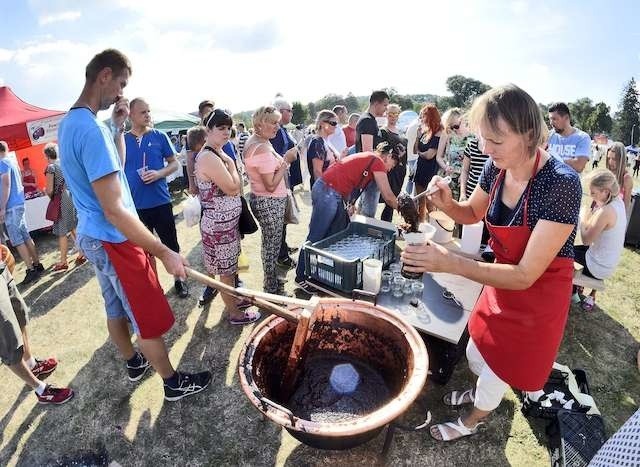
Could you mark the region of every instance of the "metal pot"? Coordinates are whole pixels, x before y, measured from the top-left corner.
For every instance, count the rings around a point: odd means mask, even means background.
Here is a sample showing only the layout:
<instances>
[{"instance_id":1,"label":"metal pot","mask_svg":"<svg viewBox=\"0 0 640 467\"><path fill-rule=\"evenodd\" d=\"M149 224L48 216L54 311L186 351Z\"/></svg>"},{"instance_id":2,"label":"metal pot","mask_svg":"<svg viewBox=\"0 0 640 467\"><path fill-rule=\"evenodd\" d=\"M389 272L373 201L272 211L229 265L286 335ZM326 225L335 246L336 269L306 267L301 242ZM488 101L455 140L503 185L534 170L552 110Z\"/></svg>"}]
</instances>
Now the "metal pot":
<instances>
[{"instance_id":1,"label":"metal pot","mask_svg":"<svg viewBox=\"0 0 640 467\"><path fill-rule=\"evenodd\" d=\"M426 348L419 334L411 325L389 310L366 302L343 299L321 299L314 311L315 321L305 351L308 359L315 353L330 352L359 360L380 372L390 390L390 397L382 407L365 415L340 422L328 423L316 422L298 417L286 406L287 402L278 399L282 375L296 330L296 324L276 316L267 317L250 335L240 356L239 371L241 386L252 404L268 418L286 429L297 439L310 446L323 449L347 449L363 443L373 438L389 423L404 413L416 399L425 384L429 364Z\"/></svg>"}]
</instances>

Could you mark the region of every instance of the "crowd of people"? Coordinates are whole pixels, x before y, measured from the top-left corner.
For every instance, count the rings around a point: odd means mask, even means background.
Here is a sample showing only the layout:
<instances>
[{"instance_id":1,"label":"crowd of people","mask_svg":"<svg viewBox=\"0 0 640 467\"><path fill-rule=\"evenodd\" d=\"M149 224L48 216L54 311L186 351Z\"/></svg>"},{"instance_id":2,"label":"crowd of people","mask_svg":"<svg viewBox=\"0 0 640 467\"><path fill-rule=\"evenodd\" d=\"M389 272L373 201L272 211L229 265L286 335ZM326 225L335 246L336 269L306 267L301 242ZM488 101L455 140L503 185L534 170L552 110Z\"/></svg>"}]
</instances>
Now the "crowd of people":
<instances>
[{"instance_id":1,"label":"crowd of people","mask_svg":"<svg viewBox=\"0 0 640 467\"><path fill-rule=\"evenodd\" d=\"M373 91L365 112L349 115L344 105L318 111L314 135L294 137L288 129L292 115L292 104L281 98L254 110L250 129L207 99L198 106L202 123L187 132L185 173L190 193L198 194L202 209L200 223L203 262L206 272L230 286L239 286L238 261L242 246L241 218L248 214L254 216L261 229L261 256L264 292L287 294L277 268L294 269L296 286L309 292L304 252L287 245L287 214L294 187L303 184L306 164L312 205L307 240L313 243L344 229L355 211L373 218L382 202L381 219L392 222L400 191L420 193L435 185L440 189L420 201L419 218L425 221L431 211L440 210L462 225L484 220L491 261L483 262L459 256L435 243L407 245L401 256L408 272L450 272L486 285L469 320L468 364L478 378L473 389L448 393L443 402L450 406L473 405L472 411L453 422L435 424L430 431L435 439L447 441L474 434L487 415L497 408L509 386L526 391L533 400L539 398L562 339L571 300L592 311L596 291L585 297L572 284L575 260L583 266L585 275L604 280L613 274L622 252L633 183L622 142L607 147L605 168L594 168L585 179L592 202L581 209L583 195L580 176L591 156L591 137L572 125L568 106L560 102L549 107L550 132L535 99L514 84L493 88L475 100L470 110L451 108L442 114L434 104L424 104L416 121L404 131L397 126L401 108L383 91ZM166 177L181 168L168 136L152 127L150 105L142 98L128 100L122 95L133 70L130 61L120 52L110 48L95 56L87 66L84 89L59 126L59 148L47 146L47 196L64 193L54 231L60 240L60 261L53 269L66 270L67 235L75 238L80 254L76 262L88 260L94 267L104 298L109 333L121 356L129 379L137 382L151 366L163 377L165 399L172 401L203 391L212 379L210 371L188 374L173 368L162 337L173 326L174 318L154 268L157 259L175 279L175 294L185 299L189 294ZM35 390L42 402L62 403L73 396L71 389L43 386L36 376L54 370L56 361L35 359L30 353L26 332L27 308L6 269L0 280L0 311L14 324L2 334L2 361ZM43 267L25 225L20 171L4 157L8 148L0 142L0 215L12 243L27 267L27 277L40 274ZM257 321L262 314L249 302L221 293L229 324L244 325ZM203 306L217 295L217 290L205 287L198 301ZM109 126L97 118L97 112L114 106ZM138 334L137 349L131 344L131 332ZM451 184L444 183L441 175L450 175ZM573 245L579 231L582 244Z\"/></svg>"}]
</instances>

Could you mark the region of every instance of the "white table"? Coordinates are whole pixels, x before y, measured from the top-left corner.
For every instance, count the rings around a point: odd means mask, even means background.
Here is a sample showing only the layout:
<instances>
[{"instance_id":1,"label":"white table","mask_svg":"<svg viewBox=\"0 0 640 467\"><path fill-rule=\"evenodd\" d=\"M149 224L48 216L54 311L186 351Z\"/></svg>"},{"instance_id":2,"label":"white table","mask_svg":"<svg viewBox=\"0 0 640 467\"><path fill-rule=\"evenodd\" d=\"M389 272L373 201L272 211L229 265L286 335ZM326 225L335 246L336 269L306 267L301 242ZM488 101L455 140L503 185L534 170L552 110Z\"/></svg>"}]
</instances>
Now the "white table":
<instances>
[{"instance_id":1,"label":"white table","mask_svg":"<svg viewBox=\"0 0 640 467\"><path fill-rule=\"evenodd\" d=\"M26 224L29 231L37 230L52 226L53 223L45 218L47 206L50 200L48 196L43 196L25 200L25 210Z\"/></svg>"}]
</instances>

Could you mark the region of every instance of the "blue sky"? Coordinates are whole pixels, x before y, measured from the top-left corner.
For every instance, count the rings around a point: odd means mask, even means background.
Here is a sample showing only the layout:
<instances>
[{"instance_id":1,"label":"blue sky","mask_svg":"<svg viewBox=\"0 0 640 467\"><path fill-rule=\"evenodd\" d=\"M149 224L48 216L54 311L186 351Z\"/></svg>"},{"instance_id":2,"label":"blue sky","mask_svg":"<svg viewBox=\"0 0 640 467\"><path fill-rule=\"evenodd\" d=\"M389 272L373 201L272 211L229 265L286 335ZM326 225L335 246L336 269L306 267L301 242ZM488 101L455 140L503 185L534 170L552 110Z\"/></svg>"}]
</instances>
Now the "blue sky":
<instances>
[{"instance_id":1,"label":"blue sky","mask_svg":"<svg viewBox=\"0 0 640 467\"><path fill-rule=\"evenodd\" d=\"M129 55L135 69L126 93L130 97L145 96L153 108L192 112L199 101L207 97L234 111L253 109L269 101L279 91L292 100L313 101L328 93L365 95L375 88L393 86L401 93L446 93L445 79L459 73L494 85L513 81L541 102L570 101L585 96L617 108L623 85L632 77L640 77L640 2L629 0L608 1L517 1L459 0L452 2L409 1L289 2L247 0L243 2L120 0L101 1L41 0L16 1L0 0L0 10L4 19L0 41L0 82L10 86L21 98L43 107L65 109L74 101L82 88L84 67L93 55L106 47L117 47Z\"/></svg>"}]
</instances>

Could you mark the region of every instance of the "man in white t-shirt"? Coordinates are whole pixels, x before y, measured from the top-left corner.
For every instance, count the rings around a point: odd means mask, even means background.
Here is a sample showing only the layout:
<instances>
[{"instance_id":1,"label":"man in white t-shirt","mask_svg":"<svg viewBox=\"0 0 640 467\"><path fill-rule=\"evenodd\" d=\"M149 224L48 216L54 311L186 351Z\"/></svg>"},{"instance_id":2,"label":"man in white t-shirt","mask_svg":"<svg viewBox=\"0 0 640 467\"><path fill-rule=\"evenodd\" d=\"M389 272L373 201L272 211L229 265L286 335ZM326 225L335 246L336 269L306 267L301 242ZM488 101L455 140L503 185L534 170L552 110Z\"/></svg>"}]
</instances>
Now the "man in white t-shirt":
<instances>
[{"instance_id":1,"label":"man in white t-shirt","mask_svg":"<svg viewBox=\"0 0 640 467\"><path fill-rule=\"evenodd\" d=\"M567 164L579 173L583 171L586 164L590 157L591 140L588 134L572 126L569 109L565 103L560 102L553 104L549 107L549 120L553 128L548 140L548 151L551 155Z\"/></svg>"},{"instance_id":2,"label":"man in white t-shirt","mask_svg":"<svg viewBox=\"0 0 640 467\"><path fill-rule=\"evenodd\" d=\"M417 137L417 131L420 125L420 121L416 118L413 122L411 122L407 128L405 135L407 139L407 171L408 175L406 189L407 193L412 194L414 189L414 184L413 179L415 172L418 159L418 154L414 152L414 148Z\"/></svg>"},{"instance_id":3,"label":"man in white t-shirt","mask_svg":"<svg viewBox=\"0 0 640 467\"><path fill-rule=\"evenodd\" d=\"M348 115L346 107L343 105L337 105L333 107L332 111L337 115L339 124L338 128L327 138L329 143L340 153L347 147L345 134L342 130L342 126L347 124Z\"/></svg>"}]
</instances>

